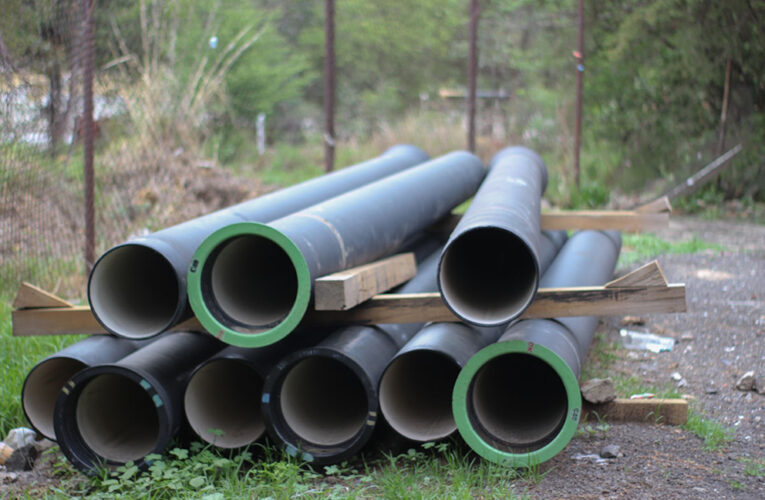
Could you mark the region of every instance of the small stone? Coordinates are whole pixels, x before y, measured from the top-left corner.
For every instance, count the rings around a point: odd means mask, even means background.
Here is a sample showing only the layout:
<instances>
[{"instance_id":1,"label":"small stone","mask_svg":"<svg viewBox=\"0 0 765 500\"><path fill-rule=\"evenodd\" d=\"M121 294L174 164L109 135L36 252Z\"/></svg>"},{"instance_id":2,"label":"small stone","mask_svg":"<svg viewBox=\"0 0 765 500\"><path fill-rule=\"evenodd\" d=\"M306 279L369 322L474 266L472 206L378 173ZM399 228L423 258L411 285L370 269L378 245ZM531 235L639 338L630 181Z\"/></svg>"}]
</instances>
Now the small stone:
<instances>
[{"instance_id":1,"label":"small stone","mask_svg":"<svg viewBox=\"0 0 765 500\"><path fill-rule=\"evenodd\" d=\"M708 386L704 390L706 394L716 394L718 393L718 389L716 387L712 386Z\"/></svg>"},{"instance_id":2,"label":"small stone","mask_svg":"<svg viewBox=\"0 0 765 500\"><path fill-rule=\"evenodd\" d=\"M680 338L681 341L690 341L694 340L694 336L691 334L683 334Z\"/></svg>"},{"instance_id":3,"label":"small stone","mask_svg":"<svg viewBox=\"0 0 765 500\"><path fill-rule=\"evenodd\" d=\"M754 389L755 383L754 371L748 371L739 378L736 384L736 388L741 391L750 391Z\"/></svg>"},{"instance_id":4,"label":"small stone","mask_svg":"<svg viewBox=\"0 0 765 500\"><path fill-rule=\"evenodd\" d=\"M683 379L682 375L678 372L676 371L671 374L671 378L674 380L679 382L680 381Z\"/></svg>"},{"instance_id":5,"label":"small stone","mask_svg":"<svg viewBox=\"0 0 765 500\"><path fill-rule=\"evenodd\" d=\"M6 462L5 466L8 471L15 472L32 470L38 453L33 443L22 447L23 448L16 449Z\"/></svg>"},{"instance_id":6,"label":"small stone","mask_svg":"<svg viewBox=\"0 0 765 500\"><path fill-rule=\"evenodd\" d=\"M9 484L15 482L18 478L18 474L14 472L0 472L0 484Z\"/></svg>"},{"instance_id":7,"label":"small stone","mask_svg":"<svg viewBox=\"0 0 765 500\"><path fill-rule=\"evenodd\" d=\"M612 401L617 398L613 381L609 378L601 379L597 378L593 378L584 383L581 388L582 396L588 402L595 404L603 403Z\"/></svg>"},{"instance_id":8,"label":"small stone","mask_svg":"<svg viewBox=\"0 0 765 500\"><path fill-rule=\"evenodd\" d=\"M621 457L620 448L618 445L605 445L600 452L600 457L605 458L618 458L620 455Z\"/></svg>"},{"instance_id":9,"label":"small stone","mask_svg":"<svg viewBox=\"0 0 765 500\"><path fill-rule=\"evenodd\" d=\"M35 442L34 446L38 453L40 454L56 445L56 443L46 438L44 438Z\"/></svg>"},{"instance_id":10,"label":"small stone","mask_svg":"<svg viewBox=\"0 0 765 500\"><path fill-rule=\"evenodd\" d=\"M632 326L630 325L640 326L645 325L645 320L637 316L625 316L621 321L621 326Z\"/></svg>"},{"instance_id":11,"label":"small stone","mask_svg":"<svg viewBox=\"0 0 765 500\"><path fill-rule=\"evenodd\" d=\"M7 445L15 449L19 449L34 442L36 434L34 430L27 428L21 427L19 428L15 428L8 432L8 436L2 441Z\"/></svg>"},{"instance_id":12,"label":"small stone","mask_svg":"<svg viewBox=\"0 0 765 500\"><path fill-rule=\"evenodd\" d=\"M760 376L755 379L753 388L757 393L761 395L765 395L765 377L761 376Z\"/></svg>"}]
</instances>

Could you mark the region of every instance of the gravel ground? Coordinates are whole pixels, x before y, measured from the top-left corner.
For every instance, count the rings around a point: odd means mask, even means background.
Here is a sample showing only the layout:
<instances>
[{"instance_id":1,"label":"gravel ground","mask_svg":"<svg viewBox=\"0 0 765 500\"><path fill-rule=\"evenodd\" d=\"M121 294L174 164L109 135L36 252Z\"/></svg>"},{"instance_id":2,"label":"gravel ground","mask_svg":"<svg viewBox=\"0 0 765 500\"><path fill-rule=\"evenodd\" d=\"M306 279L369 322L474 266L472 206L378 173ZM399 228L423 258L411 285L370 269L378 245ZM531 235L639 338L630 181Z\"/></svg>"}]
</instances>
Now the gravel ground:
<instances>
[{"instance_id":1,"label":"gravel ground","mask_svg":"<svg viewBox=\"0 0 765 500\"><path fill-rule=\"evenodd\" d=\"M563 452L542 467L547 476L528 491L535 498L765 498L765 470L755 474L745 468L749 462L765 460L765 397L754 391L745 392L735 389L738 378L752 369L765 386L765 226L726 221L705 221L691 218L673 217L670 228L657 234L663 239L677 241L690 239L694 235L705 241L725 245L724 252L707 251L689 255L666 255L658 258L668 280L686 284L688 310L685 314L641 315L646 324L626 328L673 337L678 341L672 352L655 353L619 349L615 352L617 359L609 369L612 374L638 375L647 386L673 386L691 402L693 411L731 428L734 439L719 452L706 451L700 438L686 430L670 426L643 424L612 424L608 430L592 436L577 436ZM577 459L577 455L598 454L605 444L617 444L625 456L611 460ZM620 318L605 318L600 327L607 342L619 343ZM681 382L671 378L675 371L682 376Z\"/></svg>"},{"instance_id":2,"label":"gravel ground","mask_svg":"<svg viewBox=\"0 0 765 500\"><path fill-rule=\"evenodd\" d=\"M736 389L736 382L743 373L753 370L765 386L765 226L725 221L707 221L673 216L671 227L658 235L666 240L688 240L694 235L705 241L725 245L725 252L710 251L689 255L666 255L658 259L669 281L686 283L688 311L684 314L644 315L645 325L627 327L669 336L679 340L672 352L655 353L615 349L616 360L607 370L613 375L637 375L646 386L672 387L691 401L693 411L733 429L733 440L720 451L706 451L702 439L687 430L671 426L647 424L611 424L607 430L589 435L579 434L562 453L541 467L544 478L526 488L533 498L765 498L765 471L747 471L747 463L765 460L765 397L753 391L743 392ZM0 496L24 490L34 483L38 492L44 491L58 481L49 476L51 456L42 470L23 473L10 485L0 485ZM606 344L618 344L622 317L605 318L600 327ZM618 445L623 456L607 460L594 458L606 444ZM681 374L682 382L672 379L674 372Z\"/></svg>"}]
</instances>

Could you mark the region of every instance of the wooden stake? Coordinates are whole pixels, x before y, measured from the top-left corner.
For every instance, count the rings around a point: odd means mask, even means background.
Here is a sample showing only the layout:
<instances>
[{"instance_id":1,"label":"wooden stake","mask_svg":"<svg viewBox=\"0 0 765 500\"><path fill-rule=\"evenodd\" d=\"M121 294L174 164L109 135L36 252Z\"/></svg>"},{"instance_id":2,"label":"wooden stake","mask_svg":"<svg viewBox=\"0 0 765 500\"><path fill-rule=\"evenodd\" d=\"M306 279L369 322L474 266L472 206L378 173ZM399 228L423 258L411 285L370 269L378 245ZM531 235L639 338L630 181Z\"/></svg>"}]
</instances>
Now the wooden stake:
<instances>
[{"instance_id":1,"label":"wooden stake","mask_svg":"<svg viewBox=\"0 0 765 500\"><path fill-rule=\"evenodd\" d=\"M72 304L27 282L23 282L18 289L17 295L13 303L14 309L57 307L71 307Z\"/></svg>"},{"instance_id":2,"label":"wooden stake","mask_svg":"<svg viewBox=\"0 0 765 500\"><path fill-rule=\"evenodd\" d=\"M681 399L617 399L608 403L596 404L584 403L582 420L596 421L603 420L614 422L633 422L656 423L675 425L681 425L687 423L688 411L688 401Z\"/></svg>"}]
</instances>

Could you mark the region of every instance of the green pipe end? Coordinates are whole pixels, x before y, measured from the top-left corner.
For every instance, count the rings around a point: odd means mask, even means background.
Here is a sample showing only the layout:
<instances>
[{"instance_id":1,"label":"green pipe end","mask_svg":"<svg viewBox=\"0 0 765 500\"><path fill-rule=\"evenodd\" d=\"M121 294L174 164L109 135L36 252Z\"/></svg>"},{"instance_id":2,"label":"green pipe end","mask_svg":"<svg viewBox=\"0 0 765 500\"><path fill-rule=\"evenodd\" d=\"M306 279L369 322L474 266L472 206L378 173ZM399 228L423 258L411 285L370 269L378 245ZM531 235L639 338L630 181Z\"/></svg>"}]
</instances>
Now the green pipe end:
<instances>
[{"instance_id":1,"label":"green pipe end","mask_svg":"<svg viewBox=\"0 0 765 500\"><path fill-rule=\"evenodd\" d=\"M513 467L532 467L551 459L556 455L568 444L575 434L580 419L582 403L578 379L565 362L551 350L541 345L521 340L510 340L489 345L475 354L461 371L455 384L452 401L452 409L459 433L470 447L482 457L492 462ZM476 376L482 367L493 359L508 354L520 354L533 356L547 363L560 378L566 394L567 402L567 410L564 423L552 440L541 447L532 451L518 453L503 450L487 442L476 429L469 414L471 387Z\"/></svg>"},{"instance_id":2,"label":"green pipe end","mask_svg":"<svg viewBox=\"0 0 765 500\"><path fill-rule=\"evenodd\" d=\"M206 238L194 254L187 276L187 291L191 307L203 327L211 334L228 344L243 347L260 347L272 344L284 338L296 329L307 311L311 295L311 277L306 260L294 242L278 230L260 223L244 222L229 225L216 231ZM274 300L264 282L278 281L277 286L282 286L285 280L295 284L286 293L291 305L286 313L276 318L268 318L254 325L252 321L238 321L230 316L213 293L213 271L221 254L235 243L239 250L239 259L242 263L242 274L237 274L236 266L230 266L227 272L233 278L227 282L237 282L238 291L261 285L260 295L262 300L237 298L239 310L258 307L258 302L269 302ZM274 262L294 270L294 282L292 276L279 276L275 281L273 273L259 282L258 276L269 273ZM253 265L261 265L253 277L251 270ZM254 282L252 287L241 285L248 280ZM266 249L266 255L260 255L258 249Z\"/></svg>"}]
</instances>

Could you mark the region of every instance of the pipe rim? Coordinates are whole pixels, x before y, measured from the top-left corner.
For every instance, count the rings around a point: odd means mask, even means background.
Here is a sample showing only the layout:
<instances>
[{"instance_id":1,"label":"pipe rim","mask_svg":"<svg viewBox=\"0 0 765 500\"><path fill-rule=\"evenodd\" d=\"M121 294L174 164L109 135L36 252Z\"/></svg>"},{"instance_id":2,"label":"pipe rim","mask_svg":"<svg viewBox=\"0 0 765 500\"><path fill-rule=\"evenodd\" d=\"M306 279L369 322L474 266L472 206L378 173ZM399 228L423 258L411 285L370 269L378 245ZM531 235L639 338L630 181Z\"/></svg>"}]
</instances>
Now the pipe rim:
<instances>
[{"instance_id":1,"label":"pipe rim","mask_svg":"<svg viewBox=\"0 0 765 500\"><path fill-rule=\"evenodd\" d=\"M175 268L170 260L160 252L148 245L141 244L137 242L127 242L114 246L105 252L96 260L88 277L86 289L88 302L91 306L91 311L96 320L108 332L119 337L137 340L152 338L164 332L177 323L183 314L186 306L186 287L177 277ZM151 255L174 276L177 289L177 298L175 309L165 322L157 328L141 331L127 331L123 329L116 329L115 326L106 321L103 314L99 314L99 299L95 298L92 290L94 286L93 280L96 273L103 265L104 260L110 260L118 253L123 252L127 249L136 249Z\"/></svg>"},{"instance_id":2,"label":"pipe rim","mask_svg":"<svg viewBox=\"0 0 765 500\"><path fill-rule=\"evenodd\" d=\"M320 465L337 463L356 455L370 439L376 426L379 410L377 389L366 376L362 368L350 357L328 348L317 346L288 355L271 371L264 384L261 408L268 432L284 449L290 456L299 456L302 460ZM344 441L330 445L321 445L308 441L300 436L287 424L281 408L280 390L289 372L301 362L314 357L319 357L339 363L352 372L356 377L366 396L368 410L364 423L354 435Z\"/></svg>"},{"instance_id":3,"label":"pipe rim","mask_svg":"<svg viewBox=\"0 0 765 500\"><path fill-rule=\"evenodd\" d=\"M551 350L539 344L518 340L510 340L496 343L486 347L474 355L460 372L453 392L452 407L458 431L468 445L478 454L489 461L514 467L532 467L551 459L561 451L572 439L576 431L581 414L582 402L577 377L560 357ZM532 355L547 363L559 376L566 392L568 408L563 426L552 440L541 448L527 453L514 453L500 450L486 442L473 427L468 411L469 390L474 377L486 363L497 357L515 353Z\"/></svg>"},{"instance_id":4,"label":"pipe rim","mask_svg":"<svg viewBox=\"0 0 765 500\"><path fill-rule=\"evenodd\" d=\"M261 439L266 431L259 404L261 398L264 379L260 372L247 362L239 358L222 358L212 358L197 367L189 378L184 391L183 400L184 411L186 415L186 419L193 432L203 441L221 449L234 449L243 448ZM214 370L216 365L221 365L230 371L247 372L252 378L240 381L249 385L254 381L259 384L260 394L257 398L253 399L253 403L256 407L260 421L256 422L257 432L246 436L242 439L226 439L219 440L219 436L207 431L211 428L203 428L199 425L204 418L192 417L188 409L194 391L199 391L199 377L205 377L205 370Z\"/></svg>"},{"instance_id":5,"label":"pipe rim","mask_svg":"<svg viewBox=\"0 0 765 500\"><path fill-rule=\"evenodd\" d=\"M187 291L190 304L198 320L207 331L227 344L243 347L263 347L274 343L284 338L296 329L308 309L311 293L311 282L309 269L306 260L294 242L281 232L265 224L250 222L232 224L216 231L203 241L194 254L187 276ZM258 236L273 243L285 252L294 268L297 282L296 298L287 316L272 328L252 330L248 333L234 329L215 316L205 300L203 292L203 270L210 264L208 260L218 249L231 240L241 236Z\"/></svg>"},{"instance_id":6,"label":"pipe rim","mask_svg":"<svg viewBox=\"0 0 765 500\"><path fill-rule=\"evenodd\" d=\"M541 276L538 258L533 251L534 246L521 235L500 226L484 225L476 225L466 229L446 244L442 250L437 269L437 285L443 300L449 310L467 324L482 327L491 327L505 325L518 318L525 312L534 300L538 291ZM459 245L465 246L465 242L472 234L475 239L475 233L497 233L504 239L511 242L523 251L523 259L528 258L529 262L533 268L533 283L524 291L526 295L516 302L519 306L507 313L499 312L490 316L484 313L483 318L473 311L474 305L470 303L457 304L467 295L464 291L460 293L453 291L454 286L449 282L455 279L445 280L445 266L449 266L451 261L455 259L453 249ZM512 308L505 306L502 311ZM518 290L518 286L509 288Z\"/></svg>"},{"instance_id":7,"label":"pipe rim","mask_svg":"<svg viewBox=\"0 0 765 500\"><path fill-rule=\"evenodd\" d=\"M99 455L87 445L83 436L78 427L76 415L79 396L90 381L101 375L114 375L121 376L143 388L155 406L158 426L157 439L153 448L146 455L132 461L138 468L144 468L150 464L146 456L162 452L173 435L168 408L173 403L162 388L152 378L118 365L99 365L82 370L68 381L59 394L55 408L54 426L60 447L68 460L80 470L88 474L95 473L99 466L118 466L126 463L105 458Z\"/></svg>"},{"instance_id":8,"label":"pipe rim","mask_svg":"<svg viewBox=\"0 0 765 500\"><path fill-rule=\"evenodd\" d=\"M67 362L73 366L76 364L80 367L70 374L72 376L65 376L61 385L55 392L57 396L61 389L70 378L83 369L87 368L87 364L77 358L71 357L58 356L42 360L33 367L27 375L23 383L21 394L22 409L27 420L34 429L36 431L44 437L52 441L56 441L56 437L54 425L54 418L56 397L54 397L50 405L51 409L49 418L43 418L48 421L41 422L38 418L33 417L34 411L29 407L29 395L27 392L30 384L34 382L34 377L38 374L39 370L44 369L53 363ZM60 371L59 367L56 371Z\"/></svg>"}]
</instances>

